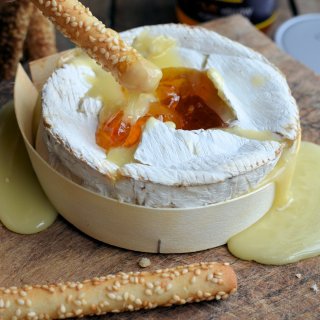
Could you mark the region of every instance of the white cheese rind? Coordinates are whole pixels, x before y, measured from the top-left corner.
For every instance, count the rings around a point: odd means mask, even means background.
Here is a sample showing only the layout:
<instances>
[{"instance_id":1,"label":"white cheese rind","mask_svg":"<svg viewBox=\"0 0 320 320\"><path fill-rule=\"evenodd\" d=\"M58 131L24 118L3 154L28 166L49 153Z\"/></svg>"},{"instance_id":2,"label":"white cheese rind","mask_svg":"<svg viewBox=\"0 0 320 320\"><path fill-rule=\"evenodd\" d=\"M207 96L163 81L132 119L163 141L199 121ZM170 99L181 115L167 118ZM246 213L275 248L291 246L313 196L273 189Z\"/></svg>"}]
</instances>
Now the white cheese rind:
<instances>
[{"instance_id":1,"label":"white cheese rind","mask_svg":"<svg viewBox=\"0 0 320 320\"><path fill-rule=\"evenodd\" d=\"M206 130L188 131L176 130L158 121L149 120L140 143L135 153L137 163L127 164L120 168L115 164L108 161L104 150L95 144L95 133L98 122L98 111L103 103L98 99L84 97L91 86L86 78L93 75L90 67L66 65L51 76L43 90L43 119L44 129L43 138L49 153L49 161L56 169L92 191L126 202L153 207L196 207L231 199L252 190L272 170L279 159L283 145L278 142L249 140L220 130ZM151 27L149 31L155 34L167 34L177 38L181 46L185 47L186 52L194 48L203 54L196 53L192 66L214 68L210 74L220 90L223 97L229 102L237 117L232 124L245 129L260 131L270 130L292 140L298 135L299 127L297 108L282 75L261 56L255 52L207 30L172 25ZM250 95L237 99L239 89L232 90L233 85L240 85L239 76L230 83L223 80L232 75L230 68L224 69L229 58L233 65L248 58L252 59L271 74L276 74L277 81L282 85L283 94L281 106L285 109L283 113L274 111L274 104L268 109L266 104L259 105L259 100L250 101ZM123 34L128 41L142 30L138 29ZM244 77L248 76L250 63L244 67ZM266 87L258 90L266 91L270 89L269 82ZM271 97L269 92L263 92L265 98ZM253 68L255 77L257 70ZM243 92L248 92L246 87Z\"/></svg>"}]
</instances>

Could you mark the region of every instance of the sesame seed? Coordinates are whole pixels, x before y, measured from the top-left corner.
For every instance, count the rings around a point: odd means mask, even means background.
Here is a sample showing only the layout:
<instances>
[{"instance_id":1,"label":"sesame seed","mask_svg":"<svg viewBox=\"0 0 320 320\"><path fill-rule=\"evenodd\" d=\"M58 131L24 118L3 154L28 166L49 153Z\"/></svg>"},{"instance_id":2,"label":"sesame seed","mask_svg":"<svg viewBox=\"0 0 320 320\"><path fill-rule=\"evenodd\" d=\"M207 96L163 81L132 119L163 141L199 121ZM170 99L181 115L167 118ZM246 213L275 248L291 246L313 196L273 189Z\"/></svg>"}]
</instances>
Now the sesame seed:
<instances>
[{"instance_id":1,"label":"sesame seed","mask_svg":"<svg viewBox=\"0 0 320 320\"><path fill-rule=\"evenodd\" d=\"M203 292L200 290L197 291L197 295L199 298L203 297Z\"/></svg>"},{"instance_id":2,"label":"sesame seed","mask_svg":"<svg viewBox=\"0 0 320 320\"><path fill-rule=\"evenodd\" d=\"M229 266L231 264L229 262L225 262L223 263L225 266Z\"/></svg>"},{"instance_id":3,"label":"sesame seed","mask_svg":"<svg viewBox=\"0 0 320 320\"><path fill-rule=\"evenodd\" d=\"M75 315L79 316L80 315L84 312L83 311L82 309L78 309L75 311Z\"/></svg>"},{"instance_id":4,"label":"sesame seed","mask_svg":"<svg viewBox=\"0 0 320 320\"><path fill-rule=\"evenodd\" d=\"M76 22L72 22L71 25L73 27L77 27L78 25L78 23Z\"/></svg>"},{"instance_id":5,"label":"sesame seed","mask_svg":"<svg viewBox=\"0 0 320 320\"><path fill-rule=\"evenodd\" d=\"M157 288L153 291L158 294L163 294L164 293L164 289L163 289L160 287L155 287Z\"/></svg>"},{"instance_id":6,"label":"sesame seed","mask_svg":"<svg viewBox=\"0 0 320 320\"><path fill-rule=\"evenodd\" d=\"M169 277L169 274L167 273L163 273L162 272L161 277L165 278Z\"/></svg>"},{"instance_id":7,"label":"sesame seed","mask_svg":"<svg viewBox=\"0 0 320 320\"><path fill-rule=\"evenodd\" d=\"M62 304L61 303L59 310L61 313L66 313L66 307Z\"/></svg>"},{"instance_id":8,"label":"sesame seed","mask_svg":"<svg viewBox=\"0 0 320 320\"><path fill-rule=\"evenodd\" d=\"M15 315L19 317L22 313L21 309L19 308L18 308L15 313Z\"/></svg>"},{"instance_id":9,"label":"sesame seed","mask_svg":"<svg viewBox=\"0 0 320 320\"><path fill-rule=\"evenodd\" d=\"M151 265L151 262L149 258L144 257L140 259L138 263L140 267L145 268ZM115 40L117 40L117 42L114 43L117 44L119 43L116 43L119 41L116 38L115 37Z\"/></svg>"},{"instance_id":10,"label":"sesame seed","mask_svg":"<svg viewBox=\"0 0 320 320\"><path fill-rule=\"evenodd\" d=\"M51 5L51 1L47 1L46 0L45 5L46 8L50 6Z\"/></svg>"},{"instance_id":11,"label":"sesame seed","mask_svg":"<svg viewBox=\"0 0 320 320\"><path fill-rule=\"evenodd\" d=\"M91 42L95 42L97 40L95 38L90 35L89 34L89 39Z\"/></svg>"},{"instance_id":12,"label":"sesame seed","mask_svg":"<svg viewBox=\"0 0 320 320\"><path fill-rule=\"evenodd\" d=\"M132 294L129 295L129 300L133 302L133 300L134 302L136 298L135 297L135 296Z\"/></svg>"},{"instance_id":13,"label":"sesame seed","mask_svg":"<svg viewBox=\"0 0 320 320\"><path fill-rule=\"evenodd\" d=\"M216 300L220 300L221 298L221 296L220 295L216 295L215 298Z\"/></svg>"},{"instance_id":14,"label":"sesame seed","mask_svg":"<svg viewBox=\"0 0 320 320\"><path fill-rule=\"evenodd\" d=\"M226 300L229 296L228 294L224 294L222 297L222 300Z\"/></svg>"},{"instance_id":15,"label":"sesame seed","mask_svg":"<svg viewBox=\"0 0 320 320\"><path fill-rule=\"evenodd\" d=\"M23 297L27 296L27 292L23 290L20 290L19 293L19 295Z\"/></svg>"},{"instance_id":16,"label":"sesame seed","mask_svg":"<svg viewBox=\"0 0 320 320\"><path fill-rule=\"evenodd\" d=\"M133 311L134 310L134 306L133 305L129 305L127 306L128 310Z\"/></svg>"},{"instance_id":17,"label":"sesame seed","mask_svg":"<svg viewBox=\"0 0 320 320\"><path fill-rule=\"evenodd\" d=\"M189 270L185 268L185 269L182 270L182 273L183 275L189 272Z\"/></svg>"},{"instance_id":18,"label":"sesame seed","mask_svg":"<svg viewBox=\"0 0 320 320\"><path fill-rule=\"evenodd\" d=\"M116 299L116 295L112 293L108 293L108 297L113 300Z\"/></svg>"},{"instance_id":19,"label":"sesame seed","mask_svg":"<svg viewBox=\"0 0 320 320\"><path fill-rule=\"evenodd\" d=\"M196 269L194 272L195 275L199 276L201 274L201 270L200 269Z\"/></svg>"},{"instance_id":20,"label":"sesame seed","mask_svg":"<svg viewBox=\"0 0 320 320\"><path fill-rule=\"evenodd\" d=\"M194 284L196 281L196 277L194 276L193 275L190 281L191 284Z\"/></svg>"},{"instance_id":21,"label":"sesame seed","mask_svg":"<svg viewBox=\"0 0 320 320\"><path fill-rule=\"evenodd\" d=\"M82 305L82 301L79 299L75 299L73 302L75 305L80 306Z\"/></svg>"},{"instance_id":22,"label":"sesame seed","mask_svg":"<svg viewBox=\"0 0 320 320\"><path fill-rule=\"evenodd\" d=\"M152 289L154 288L154 286L151 282L147 282L146 285L147 288Z\"/></svg>"},{"instance_id":23,"label":"sesame seed","mask_svg":"<svg viewBox=\"0 0 320 320\"><path fill-rule=\"evenodd\" d=\"M213 274L212 273L208 273L207 277L205 278L209 281L213 279Z\"/></svg>"},{"instance_id":24,"label":"sesame seed","mask_svg":"<svg viewBox=\"0 0 320 320\"><path fill-rule=\"evenodd\" d=\"M151 296L153 294L152 291L153 290L147 289L146 288L145 293L146 295Z\"/></svg>"},{"instance_id":25,"label":"sesame seed","mask_svg":"<svg viewBox=\"0 0 320 320\"><path fill-rule=\"evenodd\" d=\"M207 292L205 292L204 295L206 298L211 297L211 293Z\"/></svg>"},{"instance_id":26,"label":"sesame seed","mask_svg":"<svg viewBox=\"0 0 320 320\"><path fill-rule=\"evenodd\" d=\"M4 308L5 304L4 300L2 299L0 299L0 308Z\"/></svg>"},{"instance_id":27,"label":"sesame seed","mask_svg":"<svg viewBox=\"0 0 320 320\"><path fill-rule=\"evenodd\" d=\"M124 300L127 301L129 297L129 293L128 292L124 292L123 297Z\"/></svg>"},{"instance_id":28,"label":"sesame seed","mask_svg":"<svg viewBox=\"0 0 320 320\"><path fill-rule=\"evenodd\" d=\"M136 298L134 302L136 303L134 304L141 305L142 305L142 303L141 299L137 298L137 300Z\"/></svg>"},{"instance_id":29,"label":"sesame seed","mask_svg":"<svg viewBox=\"0 0 320 320\"><path fill-rule=\"evenodd\" d=\"M173 286L172 283L168 283L166 287L166 290L168 290L172 289Z\"/></svg>"},{"instance_id":30,"label":"sesame seed","mask_svg":"<svg viewBox=\"0 0 320 320\"><path fill-rule=\"evenodd\" d=\"M33 311L31 311L27 313L27 316L30 317L35 317L36 315L37 314Z\"/></svg>"},{"instance_id":31,"label":"sesame seed","mask_svg":"<svg viewBox=\"0 0 320 320\"><path fill-rule=\"evenodd\" d=\"M29 299L26 299L26 305L29 307L31 307L32 303L33 302Z\"/></svg>"},{"instance_id":32,"label":"sesame seed","mask_svg":"<svg viewBox=\"0 0 320 320\"><path fill-rule=\"evenodd\" d=\"M20 305L24 305L25 303L23 299L17 299L17 303Z\"/></svg>"},{"instance_id":33,"label":"sesame seed","mask_svg":"<svg viewBox=\"0 0 320 320\"><path fill-rule=\"evenodd\" d=\"M173 298L176 302L180 301L181 300L179 296L178 295L174 295Z\"/></svg>"}]
</instances>

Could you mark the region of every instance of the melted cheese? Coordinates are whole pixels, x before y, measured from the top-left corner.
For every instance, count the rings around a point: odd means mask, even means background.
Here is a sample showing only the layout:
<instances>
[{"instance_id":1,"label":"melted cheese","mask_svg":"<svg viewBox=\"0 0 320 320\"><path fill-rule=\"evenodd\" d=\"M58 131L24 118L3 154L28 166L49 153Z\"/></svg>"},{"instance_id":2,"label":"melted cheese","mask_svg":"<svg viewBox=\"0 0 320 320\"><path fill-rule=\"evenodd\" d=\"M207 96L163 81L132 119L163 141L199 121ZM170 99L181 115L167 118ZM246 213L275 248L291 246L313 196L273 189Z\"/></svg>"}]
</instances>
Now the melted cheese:
<instances>
[{"instance_id":1,"label":"melted cheese","mask_svg":"<svg viewBox=\"0 0 320 320\"><path fill-rule=\"evenodd\" d=\"M148 112L150 103L158 100L153 94L149 94L130 92L121 87L112 76L110 72L106 72L85 54L79 52L75 57L71 57L70 64L81 66L89 66L94 72L94 76L87 77L87 81L92 85L86 95L87 96L100 99L104 105L99 114L99 123L103 123L118 111L124 111L124 121L134 124L137 120ZM179 55L175 39L162 36L154 37L145 32L140 35L136 39L133 46L149 60L159 67L176 67L183 66L182 60ZM136 148L116 148L107 152L107 159L120 166L134 162L134 153Z\"/></svg>"},{"instance_id":2,"label":"melted cheese","mask_svg":"<svg viewBox=\"0 0 320 320\"><path fill-rule=\"evenodd\" d=\"M10 230L18 233L27 234L35 233L43 230L50 226L57 217L57 213L47 199L39 184L37 179L33 171L30 161L17 125L12 105L8 104L0 109L0 221Z\"/></svg>"},{"instance_id":3,"label":"melted cheese","mask_svg":"<svg viewBox=\"0 0 320 320\"><path fill-rule=\"evenodd\" d=\"M277 265L295 262L307 258L315 256L320 254L320 240L319 236L320 224L320 199L317 193L320 187L320 146L311 143L302 142L301 148L297 158L296 169L293 175L293 179L291 189L291 195L292 199L285 208L278 209L276 201L271 210L264 217L251 227L230 239L228 243L228 247L231 253L240 259L249 260L253 260L265 264L273 264ZM281 190L281 186L278 186L277 193Z\"/></svg>"}]
</instances>

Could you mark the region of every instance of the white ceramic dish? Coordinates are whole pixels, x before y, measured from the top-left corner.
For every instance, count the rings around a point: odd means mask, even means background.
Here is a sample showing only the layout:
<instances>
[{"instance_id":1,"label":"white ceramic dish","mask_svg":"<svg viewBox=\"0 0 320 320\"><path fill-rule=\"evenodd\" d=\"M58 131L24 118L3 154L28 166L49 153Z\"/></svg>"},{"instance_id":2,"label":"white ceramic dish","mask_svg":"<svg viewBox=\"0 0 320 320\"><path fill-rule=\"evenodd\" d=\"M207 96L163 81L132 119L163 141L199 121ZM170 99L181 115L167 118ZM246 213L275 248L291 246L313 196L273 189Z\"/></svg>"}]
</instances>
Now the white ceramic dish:
<instances>
[{"instance_id":1,"label":"white ceramic dish","mask_svg":"<svg viewBox=\"0 0 320 320\"><path fill-rule=\"evenodd\" d=\"M158 209L139 206L122 203L113 199L103 197L84 188L67 179L50 167L39 155L33 147L32 125L33 115L39 89L50 74L59 54L33 63L32 68L33 84L21 66L18 68L14 90L15 108L18 123L24 139L33 167L46 194L55 207L62 216L80 230L94 238L109 244L128 249L146 252L177 253L192 252L215 247L224 244L233 235L243 230L261 218L272 206L275 190L275 184L271 183L253 192L232 200L208 206L188 209ZM227 226L223 222L227 219L233 222Z\"/></svg>"}]
</instances>

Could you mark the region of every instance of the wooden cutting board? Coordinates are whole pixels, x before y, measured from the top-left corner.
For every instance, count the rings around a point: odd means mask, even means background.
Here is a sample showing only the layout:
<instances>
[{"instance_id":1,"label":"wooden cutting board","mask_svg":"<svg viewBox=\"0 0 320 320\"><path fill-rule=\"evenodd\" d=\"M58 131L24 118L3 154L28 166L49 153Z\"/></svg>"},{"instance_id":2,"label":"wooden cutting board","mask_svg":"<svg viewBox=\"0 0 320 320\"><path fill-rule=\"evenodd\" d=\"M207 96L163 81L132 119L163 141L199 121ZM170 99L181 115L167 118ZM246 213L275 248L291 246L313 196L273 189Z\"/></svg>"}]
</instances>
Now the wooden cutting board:
<instances>
[{"instance_id":1,"label":"wooden cutting board","mask_svg":"<svg viewBox=\"0 0 320 320\"><path fill-rule=\"evenodd\" d=\"M9 232L0 224L0 286L20 286L24 284L41 284L64 281L76 281L122 271L141 270L137 263L141 257L151 258L152 265L146 269L164 268L203 261L221 261L230 262L238 275L239 292L225 302L206 302L175 307L103 316L98 319L263 319L320 319L320 294L311 290L311 286L317 283L320 288L320 257L285 266L266 266L251 262L241 261L229 254L225 246L192 254L145 254L119 249L94 240L81 233L63 219L60 218L47 230L39 234L31 235L20 235ZM289 84L300 107L303 132L303 139L320 143L320 78L312 72L279 50L268 38L258 31L245 19L239 16L235 16L206 24L205 26L257 50L263 54L282 70L287 77ZM10 99L12 83L0 83L0 104ZM301 278L297 278L295 274L301 274Z\"/></svg>"}]
</instances>

